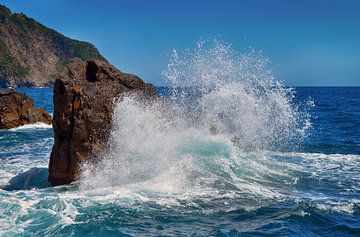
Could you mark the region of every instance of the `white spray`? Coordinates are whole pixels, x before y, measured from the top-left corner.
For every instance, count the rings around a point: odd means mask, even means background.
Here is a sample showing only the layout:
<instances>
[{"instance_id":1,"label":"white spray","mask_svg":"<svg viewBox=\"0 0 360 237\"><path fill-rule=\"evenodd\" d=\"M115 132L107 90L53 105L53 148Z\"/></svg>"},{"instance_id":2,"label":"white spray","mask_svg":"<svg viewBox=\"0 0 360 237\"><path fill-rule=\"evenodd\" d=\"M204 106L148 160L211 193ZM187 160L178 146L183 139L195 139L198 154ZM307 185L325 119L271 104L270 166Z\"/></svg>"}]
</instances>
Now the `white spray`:
<instances>
[{"instance_id":1,"label":"white spray","mask_svg":"<svg viewBox=\"0 0 360 237\"><path fill-rule=\"evenodd\" d=\"M187 50L181 53L174 51L167 68L163 73L172 89L167 105L162 102L147 104L142 103L133 95L128 96L118 103L114 111L114 119L110 142L110 146L99 165L85 164L81 186L85 189L104 187L124 187L151 190L158 192L180 192L194 189L213 190L217 180L234 185L244 179L228 168L238 164L243 154L251 151L283 149L293 144L294 140L305 136L307 128L304 115L292 105L293 91L275 80L267 59L255 52L243 54L233 50L230 45L223 42L199 42L194 50Z\"/></svg>"}]
</instances>

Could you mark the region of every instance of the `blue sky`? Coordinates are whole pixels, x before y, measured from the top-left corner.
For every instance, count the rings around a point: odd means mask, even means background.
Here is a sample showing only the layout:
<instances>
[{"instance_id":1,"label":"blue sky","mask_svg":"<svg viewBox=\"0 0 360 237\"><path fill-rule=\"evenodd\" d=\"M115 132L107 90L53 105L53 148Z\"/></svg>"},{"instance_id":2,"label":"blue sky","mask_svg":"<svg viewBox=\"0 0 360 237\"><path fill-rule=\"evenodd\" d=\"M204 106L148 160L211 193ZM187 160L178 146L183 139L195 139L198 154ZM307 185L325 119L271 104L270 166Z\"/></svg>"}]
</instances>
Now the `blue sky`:
<instances>
[{"instance_id":1,"label":"blue sky","mask_svg":"<svg viewBox=\"0 0 360 237\"><path fill-rule=\"evenodd\" d=\"M219 38L230 43L239 51L248 51L250 47L261 52L271 60L273 69L279 79L290 85L298 86L311 85L325 85L360 86L360 0L303 0L299 1L281 0L216 0L183 0L179 1L163 0L126 0L122 1L108 0L35 0L31 1L17 0L0 0L0 3L5 5L15 12L21 12L56 30L69 37L93 43L110 62L123 71L139 75L146 81L159 85L164 84L160 72L166 68L172 49L181 49L192 48L199 39Z\"/></svg>"}]
</instances>

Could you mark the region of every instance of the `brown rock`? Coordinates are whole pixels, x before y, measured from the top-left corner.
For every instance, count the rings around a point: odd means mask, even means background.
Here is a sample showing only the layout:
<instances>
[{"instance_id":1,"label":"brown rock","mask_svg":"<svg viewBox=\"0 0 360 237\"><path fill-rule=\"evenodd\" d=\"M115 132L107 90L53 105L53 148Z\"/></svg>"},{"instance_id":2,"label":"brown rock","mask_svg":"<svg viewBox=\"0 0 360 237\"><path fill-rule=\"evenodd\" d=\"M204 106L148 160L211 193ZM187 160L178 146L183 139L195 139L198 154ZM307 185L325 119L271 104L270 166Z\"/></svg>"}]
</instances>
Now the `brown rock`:
<instances>
[{"instance_id":1,"label":"brown rock","mask_svg":"<svg viewBox=\"0 0 360 237\"><path fill-rule=\"evenodd\" d=\"M106 62L95 60L85 61L78 59L72 61L65 69L60 78L55 81L54 92L54 115L53 124L55 140L50 159L49 168L49 181L54 185L66 184L74 181L78 179L80 175L80 167L83 162L96 160L97 156L106 146L110 125L111 127L113 105L116 100L126 93L136 93L143 96L146 99L153 98L157 95L153 85L144 83L140 78L134 75L122 73L114 67Z\"/></svg>"},{"instance_id":2,"label":"brown rock","mask_svg":"<svg viewBox=\"0 0 360 237\"><path fill-rule=\"evenodd\" d=\"M29 124L40 122L48 124L51 124L51 117L44 109L40 108L34 108L34 104L32 99L28 97L23 93L18 93L13 90L6 91L0 91L0 129L7 129Z\"/></svg>"}]
</instances>

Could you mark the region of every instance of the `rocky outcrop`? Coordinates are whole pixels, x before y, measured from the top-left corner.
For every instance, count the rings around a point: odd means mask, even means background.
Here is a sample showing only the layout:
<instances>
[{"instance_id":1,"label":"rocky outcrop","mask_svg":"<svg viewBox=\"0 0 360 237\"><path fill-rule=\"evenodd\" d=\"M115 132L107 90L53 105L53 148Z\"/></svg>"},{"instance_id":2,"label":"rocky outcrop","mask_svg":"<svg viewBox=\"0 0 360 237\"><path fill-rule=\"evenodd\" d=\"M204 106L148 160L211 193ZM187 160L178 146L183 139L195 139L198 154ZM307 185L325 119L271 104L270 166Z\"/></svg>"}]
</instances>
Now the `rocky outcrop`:
<instances>
[{"instance_id":1,"label":"rocky outcrop","mask_svg":"<svg viewBox=\"0 0 360 237\"><path fill-rule=\"evenodd\" d=\"M23 14L13 13L7 8L0 4L0 87L40 87L51 86L62 71L72 58L93 59L98 59L106 61L95 47L89 43L71 39L53 30L46 27L35 20L30 18Z\"/></svg>"},{"instance_id":2,"label":"rocky outcrop","mask_svg":"<svg viewBox=\"0 0 360 237\"><path fill-rule=\"evenodd\" d=\"M8 129L20 126L39 122L49 124L51 124L51 117L44 109L40 108L34 108L34 103L32 99L28 97L23 93L18 93L13 90L9 90L5 91L0 91L0 129Z\"/></svg>"},{"instance_id":3,"label":"rocky outcrop","mask_svg":"<svg viewBox=\"0 0 360 237\"><path fill-rule=\"evenodd\" d=\"M139 77L121 72L111 65L105 62L96 60L85 61L81 60L73 60L65 69L60 78L55 81L54 90L54 114L53 118L54 138L54 145L51 154L49 166L49 181L54 185L66 184L74 181L79 178L81 164L86 161L93 161L97 159L97 155L106 147L107 141L112 120L112 114L114 102L126 93L137 93L145 99L153 98L157 95L153 85L144 83Z\"/></svg>"}]
</instances>

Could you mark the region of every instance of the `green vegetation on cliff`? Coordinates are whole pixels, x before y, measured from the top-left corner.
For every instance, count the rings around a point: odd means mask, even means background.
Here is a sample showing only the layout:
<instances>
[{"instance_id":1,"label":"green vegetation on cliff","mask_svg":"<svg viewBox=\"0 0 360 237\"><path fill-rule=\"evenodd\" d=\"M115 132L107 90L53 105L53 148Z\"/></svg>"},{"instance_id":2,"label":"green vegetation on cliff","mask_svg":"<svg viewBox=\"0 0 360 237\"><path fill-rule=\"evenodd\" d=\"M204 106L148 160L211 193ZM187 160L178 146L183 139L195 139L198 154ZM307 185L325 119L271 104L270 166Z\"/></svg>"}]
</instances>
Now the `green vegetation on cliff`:
<instances>
[{"instance_id":1,"label":"green vegetation on cliff","mask_svg":"<svg viewBox=\"0 0 360 237\"><path fill-rule=\"evenodd\" d=\"M51 85L63 68L72 58L91 59L95 59L106 60L93 45L89 43L68 38L54 30L48 28L23 14L12 13L9 9L4 6L0 5L0 87L46 86Z\"/></svg>"}]
</instances>

